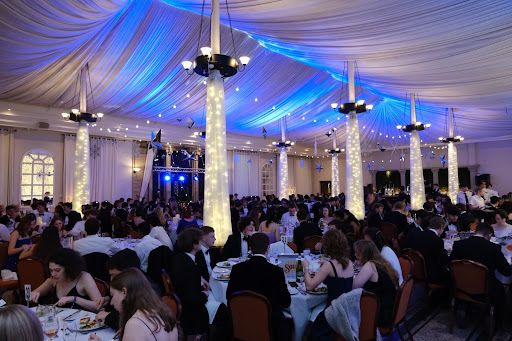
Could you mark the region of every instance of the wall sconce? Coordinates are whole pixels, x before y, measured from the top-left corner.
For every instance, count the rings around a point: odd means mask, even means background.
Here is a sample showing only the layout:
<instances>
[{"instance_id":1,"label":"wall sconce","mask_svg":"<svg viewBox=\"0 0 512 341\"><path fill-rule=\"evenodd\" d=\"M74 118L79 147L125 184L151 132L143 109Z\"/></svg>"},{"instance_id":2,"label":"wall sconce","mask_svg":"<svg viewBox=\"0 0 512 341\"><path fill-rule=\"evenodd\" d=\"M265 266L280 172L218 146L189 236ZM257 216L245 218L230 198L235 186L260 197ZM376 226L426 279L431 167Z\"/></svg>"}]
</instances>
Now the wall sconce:
<instances>
[{"instance_id":1,"label":"wall sconce","mask_svg":"<svg viewBox=\"0 0 512 341\"><path fill-rule=\"evenodd\" d=\"M134 174L139 172L142 170L138 167L134 167L133 170L133 172Z\"/></svg>"}]
</instances>

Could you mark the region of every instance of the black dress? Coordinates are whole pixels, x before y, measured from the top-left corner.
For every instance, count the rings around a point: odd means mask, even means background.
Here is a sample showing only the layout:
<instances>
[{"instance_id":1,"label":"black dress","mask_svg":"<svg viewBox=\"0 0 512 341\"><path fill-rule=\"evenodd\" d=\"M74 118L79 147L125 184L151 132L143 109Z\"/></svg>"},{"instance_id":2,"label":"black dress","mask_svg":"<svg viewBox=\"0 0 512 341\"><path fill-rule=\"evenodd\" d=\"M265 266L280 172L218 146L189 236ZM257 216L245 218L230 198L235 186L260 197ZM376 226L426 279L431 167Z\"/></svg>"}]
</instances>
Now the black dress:
<instances>
[{"instance_id":1,"label":"black dress","mask_svg":"<svg viewBox=\"0 0 512 341\"><path fill-rule=\"evenodd\" d=\"M328 261L331 265L334 272L335 277L328 276L323 282L327 287L328 291L327 302L327 307L335 299L343 294L348 292L352 290L353 277L348 278L338 277L336 269L332 261Z\"/></svg>"},{"instance_id":2,"label":"black dress","mask_svg":"<svg viewBox=\"0 0 512 341\"><path fill-rule=\"evenodd\" d=\"M56 287L53 287L53 288L49 294L44 297L42 302L45 304L54 304L58 302L60 298L57 295L56 291ZM74 297L73 296L82 298L87 300L91 299L87 296L83 295L79 294L79 293L76 287L78 280L77 281L73 287L67 294L61 297L70 296ZM68 308L84 310L89 310L87 309L82 307L75 302L72 301L66 304L61 306L63 308Z\"/></svg>"},{"instance_id":3,"label":"black dress","mask_svg":"<svg viewBox=\"0 0 512 341\"><path fill-rule=\"evenodd\" d=\"M378 282L367 281L363 287L363 290L371 292L377 295L379 302L379 316L378 327L391 327L393 323L393 315L394 304L396 293L396 288L387 272L377 269L378 277Z\"/></svg>"}]
</instances>

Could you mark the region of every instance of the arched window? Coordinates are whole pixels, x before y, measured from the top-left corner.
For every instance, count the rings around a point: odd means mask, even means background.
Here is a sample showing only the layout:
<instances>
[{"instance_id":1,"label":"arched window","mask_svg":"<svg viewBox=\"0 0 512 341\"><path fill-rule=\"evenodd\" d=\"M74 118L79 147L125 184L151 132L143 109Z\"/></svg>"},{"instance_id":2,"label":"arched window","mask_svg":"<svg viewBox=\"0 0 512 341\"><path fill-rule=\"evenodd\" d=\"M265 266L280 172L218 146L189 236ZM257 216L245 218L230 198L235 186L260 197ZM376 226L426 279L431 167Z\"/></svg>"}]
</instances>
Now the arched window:
<instances>
[{"instance_id":1,"label":"arched window","mask_svg":"<svg viewBox=\"0 0 512 341\"><path fill-rule=\"evenodd\" d=\"M22 160L21 189L21 200L32 200L33 198L44 199L44 193L48 192L50 197L53 197L54 177L54 160L48 151L42 150L31 150L24 155Z\"/></svg>"},{"instance_id":2,"label":"arched window","mask_svg":"<svg viewBox=\"0 0 512 341\"><path fill-rule=\"evenodd\" d=\"M269 164L265 164L262 168L261 176L262 176L261 180L261 184L262 188L261 187L262 195L264 196L272 194L274 194L274 171L273 167Z\"/></svg>"}]
</instances>

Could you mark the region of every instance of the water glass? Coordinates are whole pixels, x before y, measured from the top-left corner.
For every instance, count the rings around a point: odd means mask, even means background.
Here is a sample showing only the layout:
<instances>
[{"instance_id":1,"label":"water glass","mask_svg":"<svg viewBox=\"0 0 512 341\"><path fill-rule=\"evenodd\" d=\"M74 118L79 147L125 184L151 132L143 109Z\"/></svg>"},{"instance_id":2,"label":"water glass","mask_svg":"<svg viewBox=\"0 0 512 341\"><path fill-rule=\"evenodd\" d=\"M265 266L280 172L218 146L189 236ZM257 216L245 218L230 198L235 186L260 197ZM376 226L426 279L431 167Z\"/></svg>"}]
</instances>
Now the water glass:
<instances>
[{"instance_id":1,"label":"water glass","mask_svg":"<svg viewBox=\"0 0 512 341\"><path fill-rule=\"evenodd\" d=\"M43 331L46 336L51 340L57 336L59 327L57 319L50 315L47 320L43 323Z\"/></svg>"},{"instance_id":2,"label":"water glass","mask_svg":"<svg viewBox=\"0 0 512 341\"><path fill-rule=\"evenodd\" d=\"M29 307L31 296L31 285L29 284L25 284L24 287L25 300L26 300L27 307Z\"/></svg>"}]
</instances>

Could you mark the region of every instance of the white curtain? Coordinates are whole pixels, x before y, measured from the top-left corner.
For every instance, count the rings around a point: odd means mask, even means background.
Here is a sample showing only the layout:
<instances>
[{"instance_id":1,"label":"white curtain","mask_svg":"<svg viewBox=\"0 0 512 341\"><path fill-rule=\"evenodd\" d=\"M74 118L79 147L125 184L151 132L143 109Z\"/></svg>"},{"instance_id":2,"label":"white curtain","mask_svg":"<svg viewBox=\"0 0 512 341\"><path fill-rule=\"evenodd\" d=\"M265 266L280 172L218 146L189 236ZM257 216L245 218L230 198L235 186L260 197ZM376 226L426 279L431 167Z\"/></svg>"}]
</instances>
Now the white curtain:
<instances>
[{"instance_id":1,"label":"white curtain","mask_svg":"<svg viewBox=\"0 0 512 341\"><path fill-rule=\"evenodd\" d=\"M238 193L239 198L243 196L252 195L260 195L260 187L261 180L259 162L259 154L255 153L238 151L233 151L233 193Z\"/></svg>"},{"instance_id":2,"label":"white curtain","mask_svg":"<svg viewBox=\"0 0 512 341\"><path fill-rule=\"evenodd\" d=\"M20 192L14 188L16 182L14 180L14 166L13 162L14 158L14 131L9 129L0 129L0 155L2 155L2 162L0 162L0 204L8 205L9 204L19 204L19 197L15 194Z\"/></svg>"},{"instance_id":3,"label":"white curtain","mask_svg":"<svg viewBox=\"0 0 512 341\"><path fill-rule=\"evenodd\" d=\"M75 166L75 159L76 135L70 135L66 134L64 137L64 153L63 176L63 202L71 202L73 199L74 178Z\"/></svg>"},{"instance_id":4,"label":"white curtain","mask_svg":"<svg viewBox=\"0 0 512 341\"><path fill-rule=\"evenodd\" d=\"M149 186L152 175L153 163L154 156L155 152L154 148L149 149L149 147L148 147L144 169L143 174L143 178L140 191L139 194L139 200L143 200L145 196Z\"/></svg>"}]
</instances>

